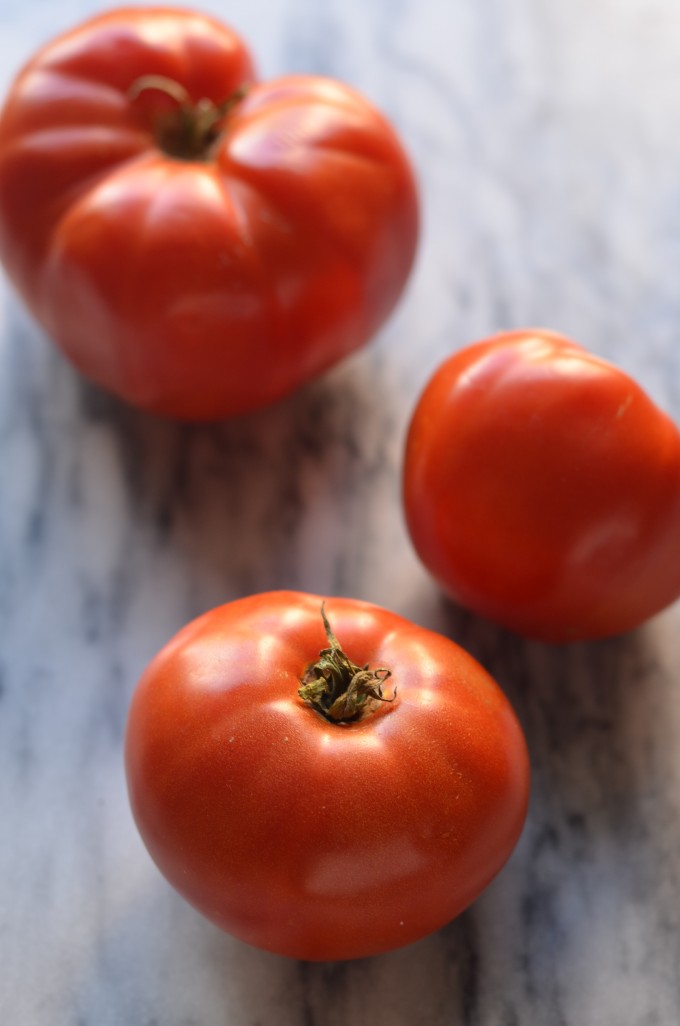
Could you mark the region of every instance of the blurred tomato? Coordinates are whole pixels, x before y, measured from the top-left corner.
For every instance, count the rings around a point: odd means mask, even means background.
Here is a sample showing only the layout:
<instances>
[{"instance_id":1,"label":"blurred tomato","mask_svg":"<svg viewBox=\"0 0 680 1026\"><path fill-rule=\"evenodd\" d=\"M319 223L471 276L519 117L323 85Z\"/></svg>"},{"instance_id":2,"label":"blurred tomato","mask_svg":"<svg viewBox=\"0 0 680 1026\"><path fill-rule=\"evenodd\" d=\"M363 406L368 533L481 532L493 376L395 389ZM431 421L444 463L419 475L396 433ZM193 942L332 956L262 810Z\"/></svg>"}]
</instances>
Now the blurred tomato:
<instances>
[{"instance_id":1,"label":"blurred tomato","mask_svg":"<svg viewBox=\"0 0 680 1026\"><path fill-rule=\"evenodd\" d=\"M416 247L418 213L415 185L407 158L391 126L371 105L346 86L320 77L296 75L258 84L250 55L236 34L210 17L179 9L142 7L117 10L98 16L47 45L28 64L13 83L0 118L0 257L14 284L46 331L86 376L133 404L177 418L210 419L241 413L272 402L324 370L370 339L391 311L407 280Z\"/></svg>"}]
</instances>

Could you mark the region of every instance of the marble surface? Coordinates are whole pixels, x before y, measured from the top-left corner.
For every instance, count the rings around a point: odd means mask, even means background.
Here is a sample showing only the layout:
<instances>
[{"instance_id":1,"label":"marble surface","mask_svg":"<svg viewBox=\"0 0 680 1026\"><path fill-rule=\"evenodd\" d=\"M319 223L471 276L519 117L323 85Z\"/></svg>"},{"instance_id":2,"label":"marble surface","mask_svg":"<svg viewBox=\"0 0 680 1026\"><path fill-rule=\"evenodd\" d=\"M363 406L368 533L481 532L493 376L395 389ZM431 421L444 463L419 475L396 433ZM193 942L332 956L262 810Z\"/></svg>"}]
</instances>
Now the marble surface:
<instances>
[{"instance_id":1,"label":"marble surface","mask_svg":"<svg viewBox=\"0 0 680 1026\"><path fill-rule=\"evenodd\" d=\"M680 606L623 639L558 648L523 641L445 603L411 551L399 507L399 470L405 426L421 385L450 350L499 329L539 324L561 330L634 373L666 411L680 419L680 7L671 0L259 0L241 4L206 1L202 8L220 15L252 41L263 76L304 69L339 76L361 89L392 117L413 157L422 187L424 229L418 264L403 303L373 345L294 397L260 414L212 427L181 427L133 412L80 380L33 324L2 278L0 294L0 1022L13 1026L297 1026L672 1026L680 1021ZM474 652L506 689L527 732L533 762L533 791L526 831L509 865L473 907L440 933L396 953L344 965L300 964L249 949L205 922L166 886L146 855L128 811L121 756L127 706L138 675L151 655L189 618L226 599L280 586L367 598L449 634ZM38 44L106 5L91 0L0 0L0 87Z\"/></svg>"}]
</instances>

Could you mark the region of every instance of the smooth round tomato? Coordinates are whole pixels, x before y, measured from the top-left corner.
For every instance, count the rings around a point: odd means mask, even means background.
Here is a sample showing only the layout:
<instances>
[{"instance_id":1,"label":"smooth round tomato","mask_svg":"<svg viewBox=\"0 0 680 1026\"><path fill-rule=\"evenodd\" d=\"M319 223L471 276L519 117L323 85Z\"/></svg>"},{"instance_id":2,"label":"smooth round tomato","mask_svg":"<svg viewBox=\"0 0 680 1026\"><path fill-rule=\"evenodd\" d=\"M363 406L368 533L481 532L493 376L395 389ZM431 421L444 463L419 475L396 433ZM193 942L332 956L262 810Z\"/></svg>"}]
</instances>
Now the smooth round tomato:
<instances>
[{"instance_id":1,"label":"smooth round tomato","mask_svg":"<svg viewBox=\"0 0 680 1026\"><path fill-rule=\"evenodd\" d=\"M416 248L418 221L416 189L410 163L392 127L367 101L342 83L299 74L259 84L247 47L233 31L209 17L177 8L120 9L98 16L47 45L28 64L13 83L0 118L0 257L11 280L47 333L87 377L131 403L161 414L184 419L212 419L242 413L272 402L323 371L371 338L392 310L407 280Z\"/></svg>"},{"instance_id":2,"label":"smooth round tomato","mask_svg":"<svg viewBox=\"0 0 680 1026\"><path fill-rule=\"evenodd\" d=\"M476 898L509 857L524 824L528 793L528 760L523 734L506 697L482 667L452 641L371 604L343 598L323 599L302 593L274 592L249 597L218 607L189 624L154 659L140 681L131 705L126 738L126 767L132 810L142 837L161 872L188 901L231 934L257 947L301 959L332 960L365 956L407 944L443 926Z\"/></svg>"},{"instance_id":3,"label":"smooth round tomato","mask_svg":"<svg viewBox=\"0 0 680 1026\"><path fill-rule=\"evenodd\" d=\"M563 337L547 331L520 331L494 337L460 350L437 369L416 406L407 440L404 469L404 502L407 522L417 553L445 590L463 605L523 635L559 642L616 635L640 624L680 596L680 435L675 425L627 374Z\"/></svg>"}]
</instances>

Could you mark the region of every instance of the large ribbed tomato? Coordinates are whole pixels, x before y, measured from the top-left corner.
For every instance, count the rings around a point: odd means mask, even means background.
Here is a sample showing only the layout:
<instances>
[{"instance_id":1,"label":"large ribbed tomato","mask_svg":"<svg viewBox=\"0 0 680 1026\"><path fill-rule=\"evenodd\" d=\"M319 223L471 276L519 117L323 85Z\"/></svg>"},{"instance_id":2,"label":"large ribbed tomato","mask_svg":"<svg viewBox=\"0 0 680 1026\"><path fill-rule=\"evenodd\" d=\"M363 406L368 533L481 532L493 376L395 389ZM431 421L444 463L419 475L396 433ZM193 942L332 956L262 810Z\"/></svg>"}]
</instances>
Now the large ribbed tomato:
<instances>
[{"instance_id":1,"label":"large ribbed tomato","mask_svg":"<svg viewBox=\"0 0 680 1026\"><path fill-rule=\"evenodd\" d=\"M331 960L363 956L408 944L448 922L476 898L509 857L524 823L528 793L528 760L523 734L505 696L479 663L450 640L371 604L343 598L327 599L323 623L320 597L275 591L221 605L188 625L160 652L143 675L131 704L126 739L126 764L131 806L141 834L157 866L184 897L228 932L258 947L302 959Z\"/></svg>"},{"instance_id":2,"label":"large ribbed tomato","mask_svg":"<svg viewBox=\"0 0 680 1026\"><path fill-rule=\"evenodd\" d=\"M212 18L176 8L125 8L100 15L47 45L28 64L13 83L0 118L0 257L10 278L42 326L86 376L135 405L179 418L210 419L241 413L278 399L366 342L384 321L402 292L414 258L418 221L416 193L410 164L391 126L369 103L343 84L319 77L296 75L258 84L250 55L236 34Z\"/></svg>"},{"instance_id":3,"label":"large ribbed tomato","mask_svg":"<svg viewBox=\"0 0 680 1026\"><path fill-rule=\"evenodd\" d=\"M404 466L404 501L409 530L421 559L447 591L467 607L525 635L560 642L618 634L638 625L680 596L680 433L675 425L627 374L563 337L547 331L520 331L491 338L457 352L437 369L418 402L410 426Z\"/></svg>"}]
</instances>

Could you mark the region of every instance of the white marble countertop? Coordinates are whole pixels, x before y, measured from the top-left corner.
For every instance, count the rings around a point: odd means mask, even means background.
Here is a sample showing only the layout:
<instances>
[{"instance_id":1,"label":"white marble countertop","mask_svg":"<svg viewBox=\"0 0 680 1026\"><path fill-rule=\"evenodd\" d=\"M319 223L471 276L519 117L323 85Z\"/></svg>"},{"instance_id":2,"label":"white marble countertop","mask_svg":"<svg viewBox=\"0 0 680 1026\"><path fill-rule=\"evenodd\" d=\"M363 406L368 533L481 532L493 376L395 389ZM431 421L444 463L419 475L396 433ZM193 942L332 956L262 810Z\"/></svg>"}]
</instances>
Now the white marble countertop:
<instances>
[{"instance_id":1,"label":"white marble countertop","mask_svg":"<svg viewBox=\"0 0 680 1026\"><path fill-rule=\"evenodd\" d=\"M680 1021L680 605L624 639L558 648L523 641L445 603L412 552L399 505L399 471L405 427L421 385L448 351L499 329L540 324L564 332L633 373L670 415L680 419L680 9L672 0L250 0L242 5L208 0L201 6L232 24L253 45L263 77L303 69L335 75L359 88L392 117L413 157L421 181L424 229L417 268L403 303L372 346L279 406L232 423L184 428L139 414L84 383L34 326L2 278L0 289L0 1022L9 1026L563 1026L672 1026ZM191 616L232 597L283 586L370 599L450 635L474 652L507 690L526 730L533 763L533 790L527 829L508 866L476 904L442 932L396 953L347 964L301 965L248 948L212 927L175 895L151 863L130 819L121 758L126 709L137 677L152 654ZM0 0L0 84L3 88L37 45L107 5L96 0Z\"/></svg>"}]
</instances>

